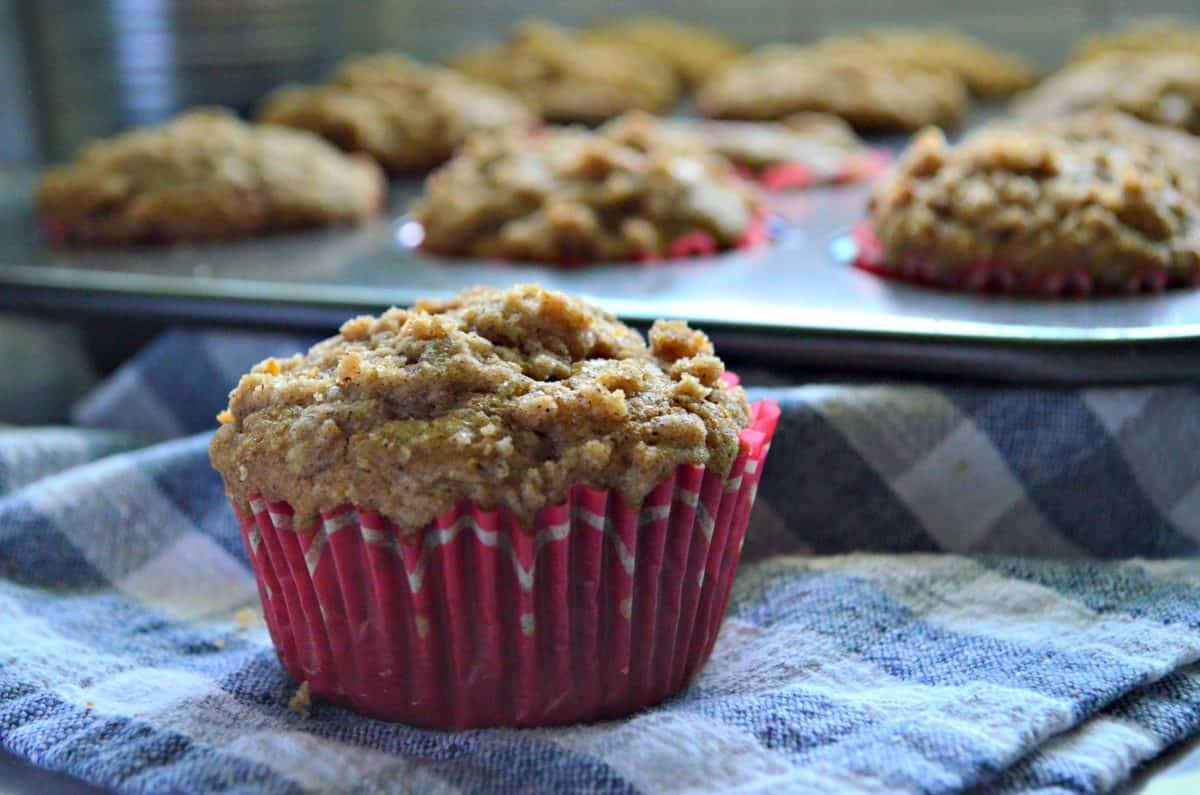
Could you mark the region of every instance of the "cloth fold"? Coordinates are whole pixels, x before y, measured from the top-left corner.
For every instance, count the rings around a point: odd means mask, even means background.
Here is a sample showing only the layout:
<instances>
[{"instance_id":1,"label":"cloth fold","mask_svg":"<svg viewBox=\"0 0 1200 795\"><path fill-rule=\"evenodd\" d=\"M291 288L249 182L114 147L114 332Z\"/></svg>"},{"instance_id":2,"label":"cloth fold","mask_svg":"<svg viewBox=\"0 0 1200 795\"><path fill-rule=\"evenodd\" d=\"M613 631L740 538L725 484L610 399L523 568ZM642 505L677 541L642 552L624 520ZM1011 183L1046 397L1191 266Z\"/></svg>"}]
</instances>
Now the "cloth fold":
<instances>
[{"instance_id":1,"label":"cloth fold","mask_svg":"<svg viewBox=\"0 0 1200 795\"><path fill-rule=\"evenodd\" d=\"M1195 387L1084 390L911 386L813 386L769 390L785 410L764 478L729 613L712 659L691 687L667 703L623 721L557 729L440 733L373 721L318 701L307 720L287 707L295 688L277 663L258 614L253 579L218 478L206 461L210 428L236 378L258 359L302 350L311 340L270 336L171 331L83 401L73 414L80 428L0 431L0 744L33 762L124 792L572 792L1104 792L1175 743L1200 733L1200 562L1192 559L1200 536L1200 425Z\"/></svg>"}]
</instances>

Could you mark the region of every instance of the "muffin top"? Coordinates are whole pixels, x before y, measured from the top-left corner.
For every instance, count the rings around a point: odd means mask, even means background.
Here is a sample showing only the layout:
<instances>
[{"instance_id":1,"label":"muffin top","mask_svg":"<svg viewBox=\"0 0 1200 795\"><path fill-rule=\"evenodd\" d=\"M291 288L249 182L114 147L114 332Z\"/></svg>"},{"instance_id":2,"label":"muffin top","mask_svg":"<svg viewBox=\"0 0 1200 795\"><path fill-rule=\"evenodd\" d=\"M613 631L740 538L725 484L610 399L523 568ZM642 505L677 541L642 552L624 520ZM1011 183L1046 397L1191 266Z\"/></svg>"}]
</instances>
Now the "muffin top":
<instances>
[{"instance_id":1,"label":"muffin top","mask_svg":"<svg viewBox=\"0 0 1200 795\"><path fill-rule=\"evenodd\" d=\"M679 85L671 66L644 48L631 47L604 41L589 41L547 23L527 22L515 27L509 40L501 46L465 52L451 61L452 66L470 77L502 86L524 99L533 110L548 121L598 123L628 110L665 111L678 99Z\"/></svg>"},{"instance_id":2,"label":"muffin top","mask_svg":"<svg viewBox=\"0 0 1200 795\"><path fill-rule=\"evenodd\" d=\"M447 300L418 302L411 310L390 309L378 318L362 316L344 323L339 334L314 346L306 355L259 363L235 387L210 449L213 464L223 477L231 500L244 506L251 493L292 504L297 528L315 527L318 513L348 503L378 511L405 530L418 530L464 497L490 508L508 508L527 528L540 508L561 503L575 483L614 490L635 504L682 464L703 465L723 476L737 456L739 432L750 422L744 391L722 383L723 366L705 335L680 322L657 321L646 340L610 315L579 300L529 284L506 290L476 289Z\"/></svg>"},{"instance_id":3,"label":"muffin top","mask_svg":"<svg viewBox=\"0 0 1200 795\"><path fill-rule=\"evenodd\" d=\"M683 83L690 86L698 85L718 68L741 55L743 48L731 39L709 30L658 17L642 17L599 25L586 31L583 38L587 41L596 41L645 48L672 66Z\"/></svg>"},{"instance_id":4,"label":"muffin top","mask_svg":"<svg viewBox=\"0 0 1200 795\"><path fill-rule=\"evenodd\" d=\"M436 254L566 264L613 261L636 261L671 255L672 245L683 236L700 230L710 237L714 250L735 247L752 228L759 211L758 191L735 174L729 163L701 146L663 145L642 150L601 133L567 127L530 134L511 133L474 137L457 157L427 179L425 194L412 213L424 228L423 247Z\"/></svg>"},{"instance_id":5,"label":"muffin top","mask_svg":"<svg viewBox=\"0 0 1200 795\"><path fill-rule=\"evenodd\" d=\"M1038 76L1036 69L1015 55L992 47L974 38L950 29L884 28L850 35L831 37L820 41L818 47L825 51L846 53L864 59L879 59L927 69L948 71L961 77L973 93L985 97L1002 97L1010 95L1035 83Z\"/></svg>"},{"instance_id":6,"label":"muffin top","mask_svg":"<svg viewBox=\"0 0 1200 795\"><path fill-rule=\"evenodd\" d=\"M1093 113L1044 122L1012 122L986 127L952 148L938 130L925 130L914 141L893 174L880 184L871 201L871 219L887 262L901 266L912 256L941 270L961 271L983 262L1001 262L1025 274L1046 274L1081 267L1097 278L1101 287L1118 288L1124 279L1157 270L1178 279L1200 269L1200 156L1193 137L1114 113Z\"/></svg>"},{"instance_id":7,"label":"muffin top","mask_svg":"<svg viewBox=\"0 0 1200 795\"><path fill-rule=\"evenodd\" d=\"M191 111L161 126L134 131L86 146L76 163L51 170L42 179L37 196L40 214L51 235L68 241L114 243L219 240L306 227L363 220L379 211L387 190L379 167L365 158L347 156L316 136L275 126L246 124L223 110Z\"/></svg>"},{"instance_id":8,"label":"muffin top","mask_svg":"<svg viewBox=\"0 0 1200 795\"><path fill-rule=\"evenodd\" d=\"M879 58L864 58L854 54L820 50L816 47L773 47L763 48L723 68L702 86L695 100L705 116L747 120L777 120L805 110L838 115L857 129L878 131L915 129L928 124L955 126L966 112L967 87L957 75L944 71L933 71Z\"/></svg>"},{"instance_id":9,"label":"muffin top","mask_svg":"<svg viewBox=\"0 0 1200 795\"><path fill-rule=\"evenodd\" d=\"M1096 34L1086 37L1071 54L1071 62L1083 61L1117 52L1140 54L1174 52L1200 54L1200 26L1184 24L1177 20L1161 20L1130 26L1113 32Z\"/></svg>"},{"instance_id":10,"label":"muffin top","mask_svg":"<svg viewBox=\"0 0 1200 795\"><path fill-rule=\"evenodd\" d=\"M1150 123L1179 128L1195 134L1200 132L1200 52L1193 54L1177 52L1147 53L1115 52L1096 56L1069 67L1049 78L1037 88L1018 99L1013 108L1017 114L1029 118L1047 118L1089 110L1115 110L1130 114Z\"/></svg>"},{"instance_id":11,"label":"muffin top","mask_svg":"<svg viewBox=\"0 0 1200 795\"><path fill-rule=\"evenodd\" d=\"M496 87L464 78L449 69L422 66L402 56L385 54L358 58L344 65L328 84L310 87L286 87L270 95L260 115L261 121L308 130L327 139L344 150L365 152L394 174L426 170L442 163L474 132L512 126L532 127L536 119L519 99Z\"/></svg>"}]
</instances>

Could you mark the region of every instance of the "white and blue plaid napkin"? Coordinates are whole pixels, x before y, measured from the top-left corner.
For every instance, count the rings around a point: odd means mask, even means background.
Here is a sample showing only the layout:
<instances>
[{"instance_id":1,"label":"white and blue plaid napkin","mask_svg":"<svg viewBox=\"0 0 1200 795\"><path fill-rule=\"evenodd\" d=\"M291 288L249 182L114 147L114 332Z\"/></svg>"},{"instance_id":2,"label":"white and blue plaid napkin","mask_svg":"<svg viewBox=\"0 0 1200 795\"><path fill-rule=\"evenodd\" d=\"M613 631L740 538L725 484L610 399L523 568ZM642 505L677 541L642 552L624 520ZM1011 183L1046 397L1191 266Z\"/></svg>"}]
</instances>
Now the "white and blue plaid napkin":
<instances>
[{"instance_id":1,"label":"white and blue plaid napkin","mask_svg":"<svg viewBox=\"0 0 1200 795\"><path fill-rule=\"evenodd\" d=\"M307 718L288 708L295 686L280 669L258 615L254 584L232 514L207 459L208 432L231 384L254 360L301 350L308 339L175 331L162 338L77 407L75 429L0 430L0 745L34 762L122 792L666 792L1102 792L1117 786L1139 765L1200 730L1200 563L1192 559L1200 542L1200 391L1190 386L1091 390L827 385L771 390L784 407L729 613L712 659L691 687L668 703L625 720L571 728L443 733L374 721L317 701Z\"/></svg>"}]
</instances>

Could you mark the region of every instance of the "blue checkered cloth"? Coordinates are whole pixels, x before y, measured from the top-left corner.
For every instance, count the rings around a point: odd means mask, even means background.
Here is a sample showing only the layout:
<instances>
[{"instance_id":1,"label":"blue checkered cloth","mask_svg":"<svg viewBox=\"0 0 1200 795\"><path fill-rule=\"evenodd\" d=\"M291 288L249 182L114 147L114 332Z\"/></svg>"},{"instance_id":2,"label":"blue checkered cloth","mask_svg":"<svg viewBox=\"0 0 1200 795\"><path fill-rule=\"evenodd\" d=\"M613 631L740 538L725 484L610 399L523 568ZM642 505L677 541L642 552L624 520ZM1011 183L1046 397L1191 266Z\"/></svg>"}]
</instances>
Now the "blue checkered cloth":
<instances>
[{"instance_id":1,"label":"blue checkered cloth","mask_svg":"<svg viewBox=\"0 0 1200 795\"><path fill-rule=\"evenodd\" d=\"M768 390L784 407L726 621L711 660L691 687L667 703L627 719L580 727L445 733L374 721L317 701L307 719L287 706L296 688L279 666L258 613L254 583L237 528L205 452L214 418L237 376L258 358L301 350L309 339L174 331L162 338L78 406L73 429L0 431L0 744L34 763L122 792L929 792L1102 792L1117 786L1139 765L1200 730L1200 563L1192 559L1200 539L1200 395L1194 387L1068 390L1002 388L826 385Z\"/></svg>"}]
</instances>

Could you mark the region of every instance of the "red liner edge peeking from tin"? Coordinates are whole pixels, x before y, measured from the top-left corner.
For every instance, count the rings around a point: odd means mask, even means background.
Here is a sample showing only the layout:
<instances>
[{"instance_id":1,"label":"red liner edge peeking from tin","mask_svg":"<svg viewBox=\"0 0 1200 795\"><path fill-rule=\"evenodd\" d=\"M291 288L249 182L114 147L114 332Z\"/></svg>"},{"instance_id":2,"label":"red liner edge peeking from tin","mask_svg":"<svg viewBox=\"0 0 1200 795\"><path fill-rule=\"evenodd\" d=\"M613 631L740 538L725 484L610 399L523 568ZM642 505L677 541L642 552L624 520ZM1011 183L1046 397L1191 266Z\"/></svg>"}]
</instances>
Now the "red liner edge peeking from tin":
<instances>
[{"instance_id":1,"label":"red liner edge peeking from tin","mask_svg":"<svg viewBox=\"0 0 1200 795\"><path fill-rule=\"evenodd\" d=\"M716 255L733 251L755 248L769 244L771 239L770 226L767 214L760 212L752 218L743 235L731 249L721 249L715 237L704 229L694 229L683 233L670 243L665 258L654 251L645 252L631 262L648 264ZM585 267L591 265L613 265L622 263L611 261L587 261L564 258L554 262L544 263L566 268ZM438 251L419 244L409 247L418 249L427 254L438 257L447 256ZM493 263L508 264L512 260L492 259Z\"/></svg>"},{"instance_id":2,"label":"red liner edge peeking from tin","mask_svg":"<svg viewBox=\"0 0 1200 795\"><path fill-rule=\"evenodd\" d=\"M251 496L252 516L235 509L260 592L266 623L282 664L296 681L308 683L311 693L376 718L441 729L565 724L617 717L660 702L686 685L711 653L727 603L762 468L780 413L773 400L753 403L751 427L741 433L739 455L726 479L697 466L681 466L634 508L616 493L576 485L565 503L540 510L531 529L521 528L507 510L486 510L465 499L420 531L406 534L378 513L346 504L323 513L321 526L300 533L293 527L291 506Z\"/></svg>"},{"instance_id":3,"label":"red liner edge peeking from tin","mask_svg":"<svg viewBox=\"0 0 1200 795\"><path fill-rule=\"evenodd\" d=\"M1200 283L1200 272L1188 279L1173 277L1164 269L1154 269L1129 277L1118 283L1101 281L1085 269L1066 267L1060 270L1037 274L1025 274L1019 269L1000 261L982 261L962 272L944 272L915 256L900 264L885 262L882 244L868 221L862 221L853 228L851 235L855 244L854 266L881 277L944 290L1013 295L1054 299L1102 295L1159 293L1173 286L1193 286Z\"/></svg>"},{"instance_id":4,"label":"red liner edge peeking from tin","mask_svg":"<svg viewBox=\"0 0 1200 795\"><path fill-rule=\"evenodd\" d=\"M775 164L758 171L745 166L738 166L737 170L744 178L757 182L769 191L801 190L823 185L842 185L873 178L883 173L892 161L892 154L885 150L871 150L868 154L849 156L841 161L834 170L824 173L810 164L802 161Z\"/></svg>"}]
</instances>

